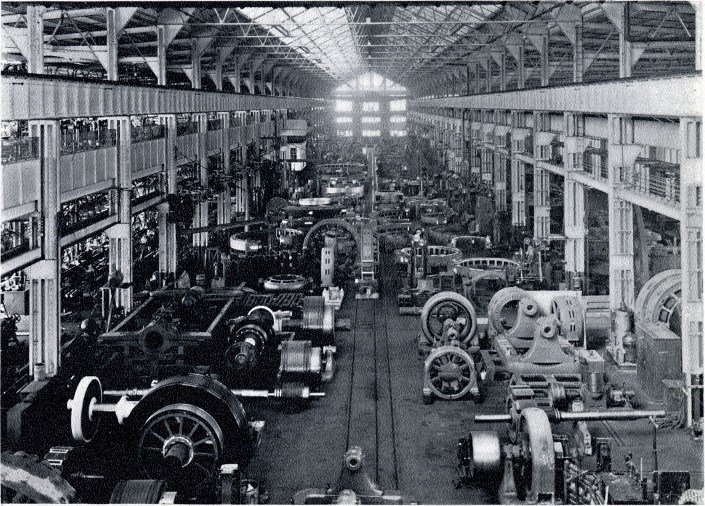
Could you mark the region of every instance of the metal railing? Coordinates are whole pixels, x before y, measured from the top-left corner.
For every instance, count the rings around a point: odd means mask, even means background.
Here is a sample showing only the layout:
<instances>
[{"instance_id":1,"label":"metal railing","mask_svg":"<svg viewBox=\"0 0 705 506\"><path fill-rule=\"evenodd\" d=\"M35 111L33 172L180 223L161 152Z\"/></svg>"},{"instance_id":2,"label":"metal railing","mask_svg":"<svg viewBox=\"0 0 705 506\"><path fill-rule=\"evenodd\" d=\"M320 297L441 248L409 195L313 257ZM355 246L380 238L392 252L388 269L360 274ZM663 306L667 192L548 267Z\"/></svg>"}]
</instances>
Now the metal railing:
<instances>
[{"instance_id":1,"label":"metal railing","mask_svg":"<svg viewBox=\"0 0 705 506\"><path fill-rule=\"evenodd\" d=\"M18 138L12 138L2 139L2 163L5 164L26 160L30 160L39 158L39 138L35 137L22 137Z\"/></svg>"},{"instance_id":2,"label":"metal railing","mask_svg":"<svg viewBox=\"0 0 705 506\"><path fill-rule=\"evenodd\" d=\"M59 226L62 236L75 232L110 216L114 214L112 200L110 192L101 192L85 196L62 204L60 212L58 217L59 221Z\"/></svg>"},{"instance_id":3,"label":"metal railing","mask_svg":"<svg viewBox=\"0 0 705 506\"><path fill-rule=\"evenodd\" d=\"M117 140L116 130L112 129L103 129L103 130L68 132L61 133L61 141L60 154L63 155L100 149L116 146Z\"/></svg>"},{"instance_id":4,"label":"metal railing","mask_svg":"<svg viewBox=\"0 0 705 506\"><path fill-rule=\"evenodd\" d=\"M181 136L186 135L195 134L199 132L198 123L196 122L182 122L177 124L177 136Z\"/></svg>"},{"instance_id":5,"label":"metal railing","mask_svg":"<svg viewBox=\"0 0 705 506\"><path fill-rule=\"evenodd\" d=\"M167 129L165 125L147 125L145 126L132 128L131 137L132 143L136 143L163 138L165 138Z\"/></svg>"},{"instance_id":6,"label":"metal railing","mask_svg":"<svg viewBox=\"0 0 705 506\"><path fill-rule=\"evenodd\" d=\"M212 119L207 121L207 131L211 131L222 130L223 128L223 123L224 123L222 118L217 118L219 119Z\"/></svg>"},{"instance_id":7,"label":"metal railing","mask_svg":"<svg viewBox=\"0 0 705 506\"><path fill-rule=\"evenodd\" d=\"M1 242L0 249L0 260L5 261L15 257L20 254L30 250L33 244L37 244L36 227L33 227L31 219L21 219L19 220L7 221L2 224Z\"/></svg>"},{"instance_id":8,"label":"metal railing","mask_svg":"<svg viewBox=\"0 0 705 506\"><path fill-rule=\"evenodd\" d=\"M161 173L157 173L134 181L132 183L131 198L131 202L133 206L149 200L164 193L164 180Z\"/></svg>"},{"instance_id":9,"label":"metal railing","mask_svg":"<svg viewBox=\"0 0 705 506\"><path fill-rule=\"evenodd\" d=\"M621 183L627 188L639 193L664 200L670 203L680 203L680 166L676 164L648 159L637 159L633 167L626 167L620 168L618 176Z\"/></svg>"}]
</instances>

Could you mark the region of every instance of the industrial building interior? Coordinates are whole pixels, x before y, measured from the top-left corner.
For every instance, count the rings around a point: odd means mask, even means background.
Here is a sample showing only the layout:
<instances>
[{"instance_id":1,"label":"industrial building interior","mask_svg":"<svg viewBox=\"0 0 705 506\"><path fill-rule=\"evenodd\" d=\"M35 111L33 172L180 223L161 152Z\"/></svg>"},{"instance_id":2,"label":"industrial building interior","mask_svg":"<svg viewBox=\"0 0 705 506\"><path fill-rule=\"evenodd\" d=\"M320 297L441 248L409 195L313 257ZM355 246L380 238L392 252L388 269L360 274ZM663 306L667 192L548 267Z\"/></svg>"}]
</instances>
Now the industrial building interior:
<instances>
[{"instance_id":1,"label":"industrial building interior","mask_svg":"<svg viewBox=\"0 0 705 506\"><path fill-rule=\"evenodd\" d=\"M43 503L240 504L703 504L703 416L702 3L655 1L247 1L237 2L2 2L2 162L1 325L2 501Z\"/></svg>"}]
</instances>

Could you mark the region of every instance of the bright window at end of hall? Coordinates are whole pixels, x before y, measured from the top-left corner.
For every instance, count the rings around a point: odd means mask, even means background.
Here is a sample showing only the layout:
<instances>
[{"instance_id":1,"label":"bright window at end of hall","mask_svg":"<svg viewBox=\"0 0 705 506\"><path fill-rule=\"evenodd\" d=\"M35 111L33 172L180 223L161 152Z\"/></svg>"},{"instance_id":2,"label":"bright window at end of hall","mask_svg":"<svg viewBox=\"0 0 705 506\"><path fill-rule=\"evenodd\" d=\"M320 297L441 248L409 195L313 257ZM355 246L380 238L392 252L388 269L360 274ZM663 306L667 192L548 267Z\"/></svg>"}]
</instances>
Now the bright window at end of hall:
<instances>
[{"instance_id":1,"label":"bright window at end of hall","mask_svg":"<svg viewBox=\"0 0 705 506\"><path fill-rule=\"evenodd\" d=\"M391 116L390 119L390 123L405 123L407 120L406 116Z\"/></svg>"},{"instance_id":2,"label":"bright window at end of hall","mask_svg":"<svg viewBox=\"0 0 705 506\"><path fill-rule=\"evenodd\" d=\"M379 112L379 102L363 102L362 107L362 111L365 112Z\"/></svg>"},{"instance_id":3,"label":"bright window at end of hall","mask_svg":"<svg viewBox=\"0 0 705 506\"><path fill-rule=\"evenodd\" d=\"M381 122L381 117L362 117L361 120L362 123L372 123L372 124Z\"/></svg>"},{"instance_id":4,"label":"bright window at end of hall","mask_svg":"<svg viewBox=\"0 0 705 506\"><path fill-rule=\"evenodd\" d=\"M390 111L406 111L406 102L405 98L400 100L394 100L390 101Z\"/></svg>"},{"instance_id":5,"label":"bright window at end of hall","mask_svg":"<svg viewBox=\"0 0 705 506\"><path fill-rule=\"evenodd\" d=\"M336 100L335 104L335 108L336 112L352 112L353 108L353 103L352 101L340 100Z\"/></svg>"},{"instance_id":6,"label":"bright window at end of hall","mask_svg":"<svg viewBox=\"0 0 705 506\"><path fill-rule=\"evenodd\" d=\"M337 123L352 123L352 117L337 117L336 120Z\"/></svg>"},{"instance_id":7,"label":"bright window at end of hall","mask_svg":"<svg viewBox=\"0 0 705 506\"><path fill-rule=\"evenodd\" d=\"M337 132L337 136L344 137L352 137L353 133L353 131L351 130L338 130Z\"/></svg>"},{"instance_id":8,"label":"bright window at end of hall","mask_svg":"<svg viewBox=\"0 0 705 506\"><path fill-rule=\"evenodd\" d=\"M406 130L391 130L390 132L390 136L393 137L403 137L407 135L407 134Z\"/></svg>"},{"instance_id":9,"label":"bright window at end of hall","mask_svg":"<svg viewBox=\"0 0 705 506\"><path fill-rule=\"evenodd\" d=\"M365 137L378 137L382 134L380 130L363 130L362 132L362 136Z\"/></svg>"}]
</instances>

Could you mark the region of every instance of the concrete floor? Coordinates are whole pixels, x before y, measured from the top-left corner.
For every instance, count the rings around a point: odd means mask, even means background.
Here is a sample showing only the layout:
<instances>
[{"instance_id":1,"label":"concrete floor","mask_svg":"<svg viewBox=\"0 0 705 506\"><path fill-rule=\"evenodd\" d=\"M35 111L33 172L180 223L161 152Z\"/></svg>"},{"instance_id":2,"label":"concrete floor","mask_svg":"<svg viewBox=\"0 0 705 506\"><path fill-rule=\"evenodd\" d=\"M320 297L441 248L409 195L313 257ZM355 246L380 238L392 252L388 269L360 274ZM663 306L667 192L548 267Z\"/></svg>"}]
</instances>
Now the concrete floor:
<instances>
[{"instance_id":1,"label":"concrete floor","mask_svg":"<svg viewBox=\"0 0 705 506\"><path fill-rule=\"evenodd\" d=\"M453 482L457 479L456 452L458 439L473 429L472 417L476 413L503 413L504 389L499 385L489 388L484 403L477 405L470 400L437 402L424 406L421 395L423 363L417 354L415 341L420 330L418 317L399 315L396 300L398 289L395 278L382 276L379 300L356 300L349 291L338 316L352 318L353 330L336 334L338 368L333 382L325 386L326 398L312 401L309 407L296 411L265 402L248 404L245 408L252 417L266 421L262 444L247 471L248 476L261 482L270 492L270 503L289 504L294 493L303 488L325 487L336 482L344 453L349 446L359 445L366 455L365 465L371 478L384 490L396 490L422 504L477 504L496 503L496 486L491 485L488 492L479 488L456 488ZM637 463L643 458L644 472L652 470L651 427L649 420L622 423L596 424L591 426L594 435L613 436L612 457L614 471L624 471L624 454L632 452ZM692 487L702 487L702 441L694 441L685 430L659 431L659 462L662 469L692 471ZM504 434L505 425L484 426L480 430L496 429ZM393 273L387 258L381 272Z\"/></svg>"}]
</instances>

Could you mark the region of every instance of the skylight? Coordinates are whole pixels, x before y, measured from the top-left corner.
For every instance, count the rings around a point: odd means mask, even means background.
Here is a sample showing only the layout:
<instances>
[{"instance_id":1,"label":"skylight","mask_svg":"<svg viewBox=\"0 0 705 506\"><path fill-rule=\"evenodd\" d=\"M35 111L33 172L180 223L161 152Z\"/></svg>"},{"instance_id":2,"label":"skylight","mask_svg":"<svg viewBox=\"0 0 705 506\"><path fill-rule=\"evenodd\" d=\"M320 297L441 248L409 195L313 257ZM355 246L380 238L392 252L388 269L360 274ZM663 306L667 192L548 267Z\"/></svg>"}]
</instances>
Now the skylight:
<instances>
[{"instance_id":1,"label":"skylight","mask_svg":"<svg viewBox=\"0 0 705 506\"><path fill-rule=\"evenodd\" d=\"M362 67L362 62L353 33L348 23L347 14L345 8L321 7L308 8L300 7L273 8L248 7L238 9L244 15L267 30L271 34L295 50L299 55L304 57L336 78L345 79L359 72Z\"/></svg>"},{"instance_id":2,"label":"skylight","mask_svg":"<svg viewBox=\"0 0 705 506\"><path fill-rule=\"evenodd\" d=\"M367 72L361 76L340 86L335 89L335 94L346 94L358 92L374 92L387 93L399 95L406 95L406 88L374 72Z\"/></svg>"}]
</instances>

